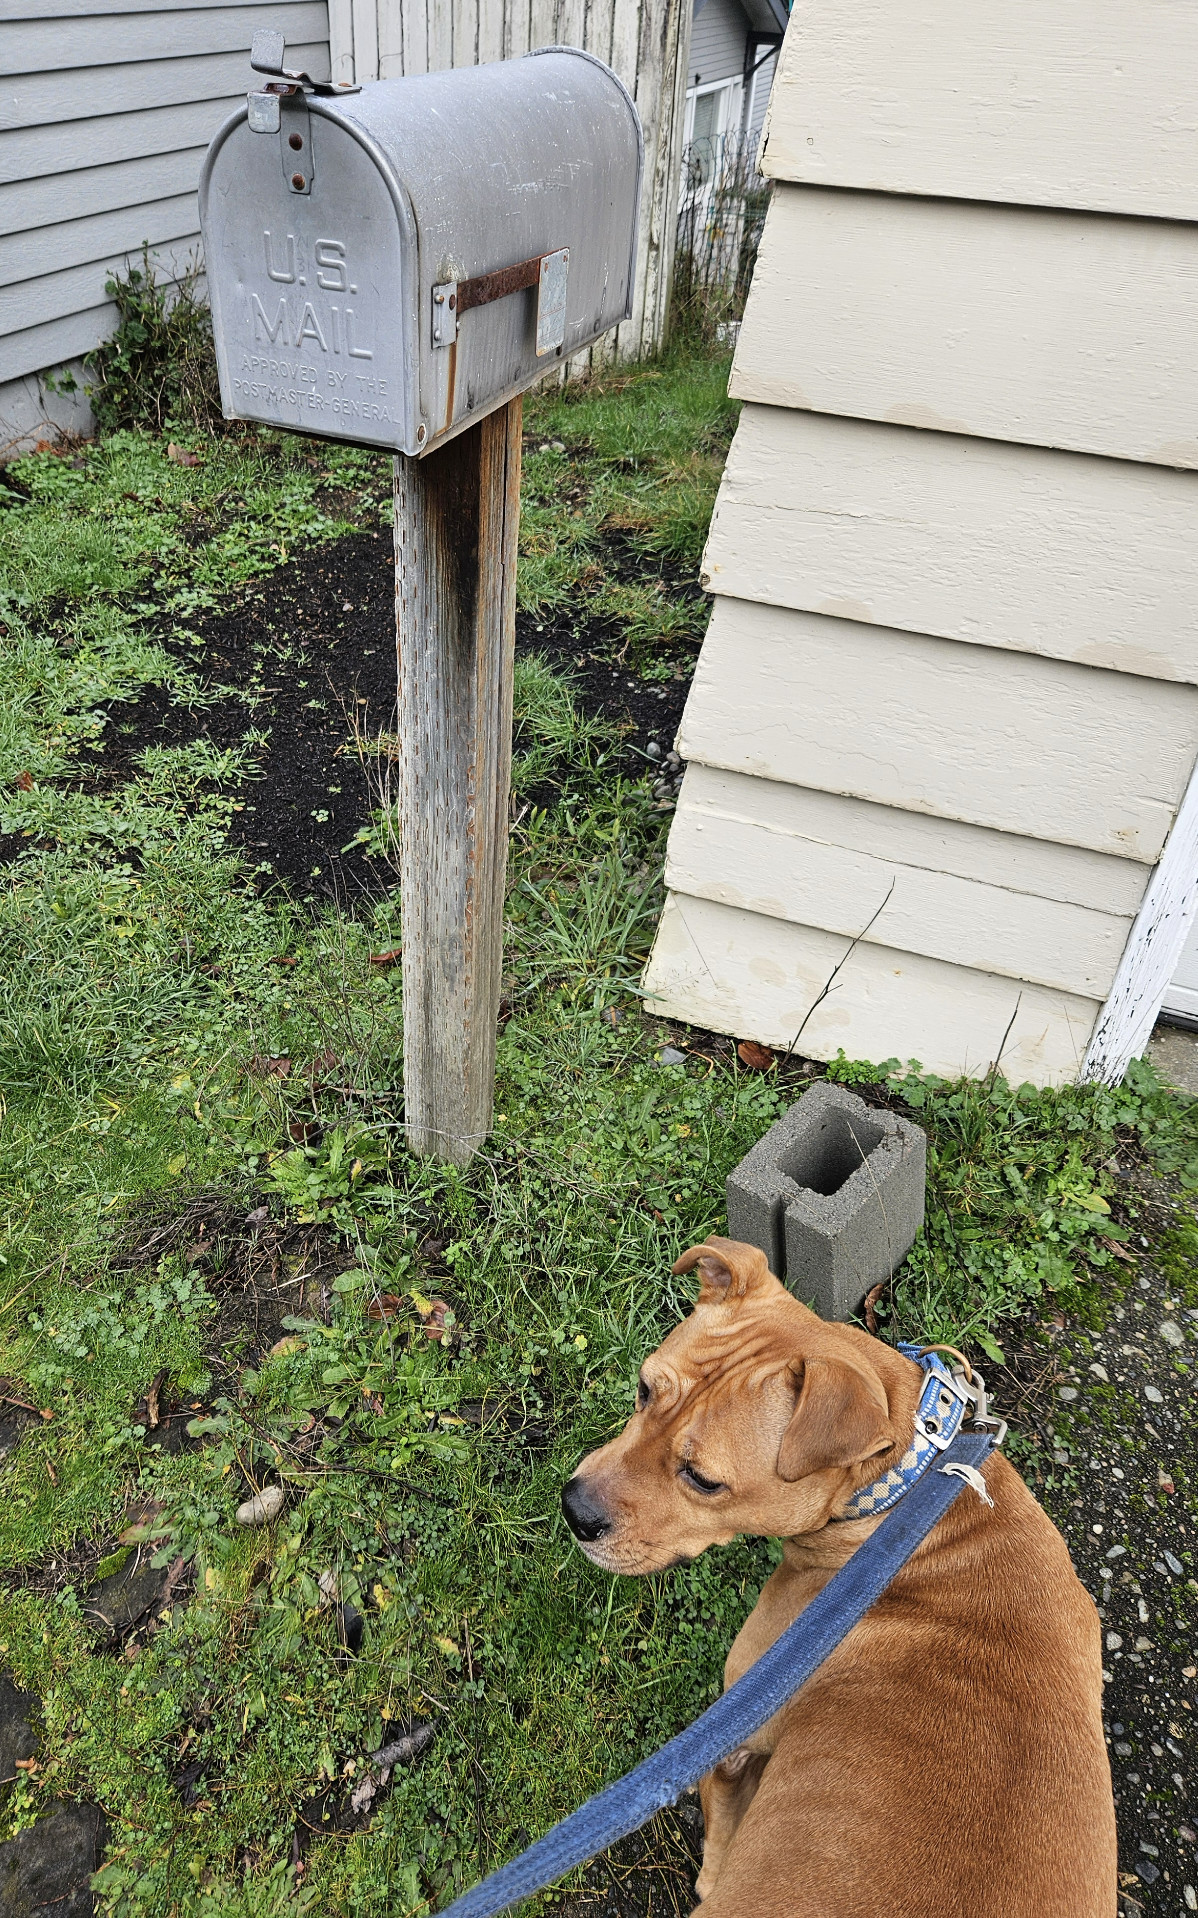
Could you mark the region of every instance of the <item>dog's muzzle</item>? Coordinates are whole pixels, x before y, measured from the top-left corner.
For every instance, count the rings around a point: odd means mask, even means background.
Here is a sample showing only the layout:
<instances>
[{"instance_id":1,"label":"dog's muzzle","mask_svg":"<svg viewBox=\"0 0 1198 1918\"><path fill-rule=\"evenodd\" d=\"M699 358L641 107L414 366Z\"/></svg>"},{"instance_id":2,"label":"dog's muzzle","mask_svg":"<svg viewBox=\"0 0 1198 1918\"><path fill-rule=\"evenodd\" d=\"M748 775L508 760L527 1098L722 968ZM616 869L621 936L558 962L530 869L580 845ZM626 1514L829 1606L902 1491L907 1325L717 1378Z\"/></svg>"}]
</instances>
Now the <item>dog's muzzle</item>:
<instances>
[{"instance_id":1,"label":"dog's muzzle","mask_svg":"<svg viewBox=\"0 0 1198 1918\"><path fill-rule=\"evenodd\" d=\"M611 1530L611 1520L595 1502L587 1490L585 1481L576 1476L565 1483L561 1496L561 1506L567 1525L578 1540L586 1544L593 1543Z\"/></svg>"}]
</instances>

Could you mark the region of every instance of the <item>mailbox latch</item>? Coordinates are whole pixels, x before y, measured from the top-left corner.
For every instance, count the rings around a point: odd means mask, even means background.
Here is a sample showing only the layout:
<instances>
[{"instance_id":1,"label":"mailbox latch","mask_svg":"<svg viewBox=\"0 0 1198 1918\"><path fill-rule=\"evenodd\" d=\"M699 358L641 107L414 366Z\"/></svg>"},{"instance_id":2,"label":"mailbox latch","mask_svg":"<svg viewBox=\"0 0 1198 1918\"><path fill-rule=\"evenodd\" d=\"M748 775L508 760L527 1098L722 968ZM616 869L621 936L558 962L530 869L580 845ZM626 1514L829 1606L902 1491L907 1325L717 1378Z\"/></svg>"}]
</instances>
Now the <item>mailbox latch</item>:
<instances>
[{"instance_id":1,"label":"mailbox latch","mask_svg":"<svg viewBox=\"0 0 1198 1918\"><path fill-rule=\"evenodd\" d=\"M538 292L536 339L537 356L561 351L564 346L569 248L562 248L468 280L440 282L432 288L432 340L435 347L451 346L456 340L461 313L535 286Z\"/></svg>"},{"instance_id":2,"label":"mailbox latch","mask_svg":"<svg viewBox=\"0 0 1198 1918\"><path fill-rule=\"evenodd\" d=\"M283 67L285 49L284 36L276 30L260 30L253 35L250 62L255 71L278 76L261 89L248 94L248 124L255 133L278 134L283 177L290 193L309 195L313 184L314 164L306 90L321 96L360 92L361 87L350 84L335 86L314 81L304 72Z\"/></svg>"}]
</instances>

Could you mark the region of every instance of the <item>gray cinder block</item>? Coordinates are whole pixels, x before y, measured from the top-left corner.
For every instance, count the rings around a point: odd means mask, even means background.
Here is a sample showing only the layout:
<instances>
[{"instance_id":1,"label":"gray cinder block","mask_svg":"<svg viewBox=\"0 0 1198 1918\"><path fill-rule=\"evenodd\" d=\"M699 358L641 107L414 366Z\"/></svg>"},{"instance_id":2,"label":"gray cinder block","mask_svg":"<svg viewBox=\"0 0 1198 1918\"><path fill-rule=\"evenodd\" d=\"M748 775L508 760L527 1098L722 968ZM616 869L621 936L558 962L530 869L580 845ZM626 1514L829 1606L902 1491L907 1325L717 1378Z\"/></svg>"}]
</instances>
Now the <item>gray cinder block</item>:
<instances>
[{"instance_id":1,"label":"gray cinder block","mask_svg":"<svg viewBox=\"0 0 1198 1918\"><path fill-rule=\"evenodd\" d=\"M844 1087L819 1081L776 1122L727 1179L728 1237L759 1246L774 1273L824 1318L846 1320L873 1286L889 1277L910 1248L924 1218L927 1137L921 1129L892 1113L872 1109Z\"/></svg>"}]
</instances>

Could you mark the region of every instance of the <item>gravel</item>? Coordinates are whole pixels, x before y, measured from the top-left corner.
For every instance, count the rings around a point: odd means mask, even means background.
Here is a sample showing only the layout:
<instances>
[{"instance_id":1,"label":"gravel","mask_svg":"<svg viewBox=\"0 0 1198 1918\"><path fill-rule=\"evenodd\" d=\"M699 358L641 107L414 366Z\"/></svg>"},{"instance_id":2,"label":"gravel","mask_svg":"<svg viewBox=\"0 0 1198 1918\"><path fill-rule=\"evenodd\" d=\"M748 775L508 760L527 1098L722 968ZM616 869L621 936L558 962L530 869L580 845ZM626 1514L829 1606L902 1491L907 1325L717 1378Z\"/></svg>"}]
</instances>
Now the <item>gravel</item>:
<instances>
[{"instance_id":1,"label":"gravel","mask_svg":"<svg viewBox=\"0 0 1198 1918\"><path fill-rule=\"evenodd\" d=\"M1198 1430L1193 1389L1198 1362L1198 1313L1143 1251L1101 1330L1058 1321L1038 1327L1034 1341L1012 1361L994 1396L1017 1431L1014 1460L1062 1529L1081 1579L1098 1604L1104 1643L1104 1703L1120 1838L1120 1912L1126 1918L1161 1918L1198 1910L1198 1805L1195 1801L1195 1702L1198 1673Z\"/></svg>"}]
</instances>

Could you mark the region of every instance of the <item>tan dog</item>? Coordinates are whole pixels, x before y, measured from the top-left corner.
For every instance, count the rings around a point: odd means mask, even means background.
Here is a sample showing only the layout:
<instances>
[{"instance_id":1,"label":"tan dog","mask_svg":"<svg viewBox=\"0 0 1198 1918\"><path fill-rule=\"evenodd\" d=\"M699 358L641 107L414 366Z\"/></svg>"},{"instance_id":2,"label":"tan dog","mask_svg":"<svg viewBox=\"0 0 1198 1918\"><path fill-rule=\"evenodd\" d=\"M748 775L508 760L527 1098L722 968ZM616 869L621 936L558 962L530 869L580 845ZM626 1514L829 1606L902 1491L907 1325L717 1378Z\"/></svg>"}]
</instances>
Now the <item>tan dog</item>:
<instances>
[{"instance_id":1,"label":"tan dog","mask_svg":"<svg viewBox=\"0 0 1198 1918\"><path fill-rule=\"evenodd\" d=\"M1114 1918L1117 1839L1103 1730L1100 1636L1095 1607L1075 1576L1063 1539L1009 1464L996 1453L983 1469L993 1508L967 1487L878 1602L786 1708L703 1781L704 1861L697 1885L704 1918ZM836 1521L850 1496L895 1463L910 1442L924 1375L915 1363L856 1328L823 1322L784 1290L757 1249L716 1237L680 1258L675 1273L698 1265L703 1283L695 1311L643 1365L636 1413L618 1438L585 1458L562 1494L565 1515L588 1557L610 1572L654 1573L744 1533L782 1537L785 1555L729 1651L724 1683L736 1681L885 1517Z\"/></svg>"}]
</instances>

